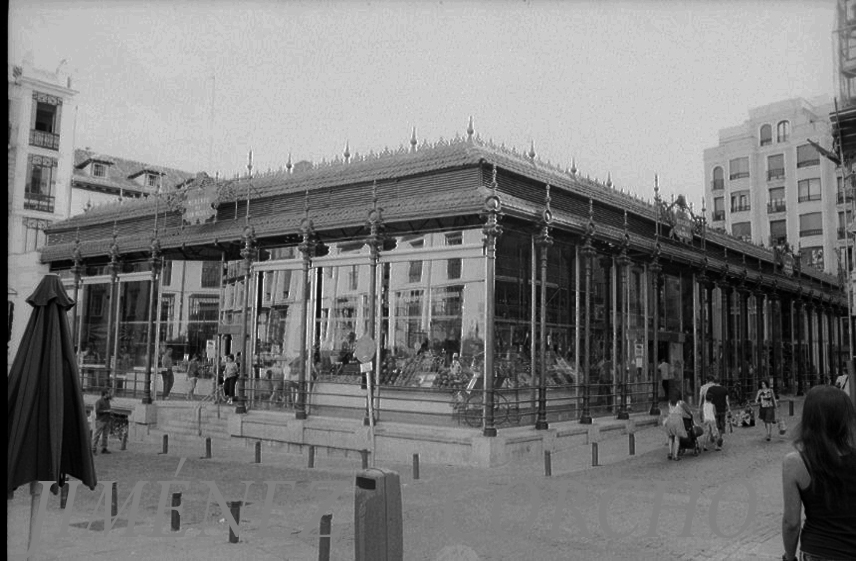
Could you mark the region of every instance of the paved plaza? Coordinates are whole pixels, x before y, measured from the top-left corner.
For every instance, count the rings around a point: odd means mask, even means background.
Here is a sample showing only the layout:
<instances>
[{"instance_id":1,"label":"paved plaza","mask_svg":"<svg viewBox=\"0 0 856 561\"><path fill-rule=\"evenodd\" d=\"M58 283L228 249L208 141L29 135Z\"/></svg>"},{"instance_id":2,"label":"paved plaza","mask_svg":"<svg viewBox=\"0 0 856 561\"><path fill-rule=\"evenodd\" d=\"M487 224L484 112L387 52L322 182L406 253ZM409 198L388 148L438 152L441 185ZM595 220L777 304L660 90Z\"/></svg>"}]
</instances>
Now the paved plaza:
<instances>
[{"instance_id":1,"label":"paved plaza","mask_svg":"<svg viewBox=\"0 0 856 561\"><path fill-rule=\"evenodd\" d=\"M604 435L598 449L600 466L591 467L591 446L584 444L553 452L552 477L545 477L542 459L528 458L490 469L452 467L422 463L419 479L414 481L409 457L399 464L377 465L401 474L405 559L437 561L591 559L641 560L686 559L777 559L781 557L780 520L781 511L780 460L790 448L789 435L765 442L763 427L736 429L726 437L724 451L685 456L680 462L668 461L664 435L658 428L647 428L636 433L636 456L629 456L628 437L616 430ZM306 457L263 447L261 464L254 463L254 448L216 444L212 459L202 459L203 445L191 441L170 446L169 454L160 454L160 443L130 443L126 452L111 441L112 454L96 456L99 484L95 491L79 488L71 511L61 511L59 496L49 496L38 551L31 559L265 559L318 560L319 516L332 512L331 560L354 559L354 476L360 469L360 458L317 456L315 467L309 470ZM27 489L21 488L7 504L7 552L11 558L24 558L30 509ZM104 503L97 505L105 481L117 481L119 515L112 530L104 533ZM238 543L229 543L229 527L212 490L220 491L224 501L243 500ZM159 502L166 506L173 491L182 491L181 536L170 533L170 515L167 510L158 523ZM140 486L140 502L137 510L125 504L135 485ZM162 481L186 481L164 491ZM137 517L130 536L128 518L132 510ZM292 482L276 485L273 495L267 496L271 481Z\"/></svg>"}]
</instances>

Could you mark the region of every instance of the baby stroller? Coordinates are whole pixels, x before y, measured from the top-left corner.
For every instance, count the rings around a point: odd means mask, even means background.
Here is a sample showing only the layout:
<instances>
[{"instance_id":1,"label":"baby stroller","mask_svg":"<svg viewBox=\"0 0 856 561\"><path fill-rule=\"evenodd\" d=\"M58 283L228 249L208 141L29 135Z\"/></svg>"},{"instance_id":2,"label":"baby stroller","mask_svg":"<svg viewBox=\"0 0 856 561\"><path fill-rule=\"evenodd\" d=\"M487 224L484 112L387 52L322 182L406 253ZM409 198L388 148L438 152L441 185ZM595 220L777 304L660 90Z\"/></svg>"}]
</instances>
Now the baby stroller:
<instances>
[{"instance_id":1,"label":"baby stroller","mask_svg":"<svg viewBox=\"0 0 856 561\"><path fill-rule=\"evenodd\" d=\"M679 455L683 455L684 451L692 451L694 456L698 456L701 451L701 445L699 441L699 438L704 432L702 428L694 423L693 419L689 418L683 418L684 424L688 437L679 439Z\"/></svg>"}]
</instances>

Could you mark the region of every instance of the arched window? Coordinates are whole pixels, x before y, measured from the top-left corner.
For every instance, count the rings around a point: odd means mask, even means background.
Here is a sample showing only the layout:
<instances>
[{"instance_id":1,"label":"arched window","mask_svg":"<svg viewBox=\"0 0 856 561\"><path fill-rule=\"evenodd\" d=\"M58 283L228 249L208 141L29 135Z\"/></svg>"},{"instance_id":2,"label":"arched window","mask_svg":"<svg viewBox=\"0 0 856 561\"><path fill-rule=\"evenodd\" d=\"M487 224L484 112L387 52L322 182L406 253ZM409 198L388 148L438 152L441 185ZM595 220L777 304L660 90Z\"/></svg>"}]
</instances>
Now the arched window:
<instances>
[{"instance_id":1,"label":"arched window","mask_svg":"<svg viewBox=\"0 0 856 561\"><path fill-rule=\"evenodd\" d=\"M717 166L713 169L712 184L712 190L720 190L724 188L724 182L723 167Z\"/></svg>"},{"instance_id":2,"label":"arched window","mask_svg":"<svg viewBox=\"0 0 856 561\"><path fill-rule=\"evenodd\" d=\"M780 121L777 125L777 142L787 142L789 139L789 121Z\"/></svg>"},{"instance_id":3,"label":"arched window","mask_svg":"<svg viewBox=\"0 0 856 561\"><path fill-rule=\"evenodd\" d=\"M772 128L770 124L766 124L761 127L760 132L760 146L764 146L768 145L772 143Z\"/></svg>"}]
</instances>

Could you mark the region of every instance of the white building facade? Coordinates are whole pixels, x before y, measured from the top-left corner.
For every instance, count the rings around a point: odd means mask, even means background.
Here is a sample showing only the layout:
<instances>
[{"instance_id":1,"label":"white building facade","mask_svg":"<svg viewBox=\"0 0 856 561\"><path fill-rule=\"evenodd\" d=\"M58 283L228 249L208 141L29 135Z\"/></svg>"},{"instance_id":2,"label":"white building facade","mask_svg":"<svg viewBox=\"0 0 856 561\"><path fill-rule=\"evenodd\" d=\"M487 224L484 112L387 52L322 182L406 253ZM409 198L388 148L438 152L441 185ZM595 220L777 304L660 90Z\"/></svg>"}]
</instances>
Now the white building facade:
<instances>
[{"instance_id":1,"label":"white building facade","mask_svg":"<svg viewBox=\"0 0 856 561\"><path fill-rule=\"evenodd\" d=\"M705 195L711 227L765 247L788 246L800 256L802 266L811 266L835 275L846 268L846 227L850 217L850 197L845 195L836 165L817 151L810 140L831 151L832 139L829 115L834 105L825 99L809 100L799 98L777 102L749 110L749 119L740 125L719 130L719 145L703 151L706 182Z\"/></svg>"}]
</instances>

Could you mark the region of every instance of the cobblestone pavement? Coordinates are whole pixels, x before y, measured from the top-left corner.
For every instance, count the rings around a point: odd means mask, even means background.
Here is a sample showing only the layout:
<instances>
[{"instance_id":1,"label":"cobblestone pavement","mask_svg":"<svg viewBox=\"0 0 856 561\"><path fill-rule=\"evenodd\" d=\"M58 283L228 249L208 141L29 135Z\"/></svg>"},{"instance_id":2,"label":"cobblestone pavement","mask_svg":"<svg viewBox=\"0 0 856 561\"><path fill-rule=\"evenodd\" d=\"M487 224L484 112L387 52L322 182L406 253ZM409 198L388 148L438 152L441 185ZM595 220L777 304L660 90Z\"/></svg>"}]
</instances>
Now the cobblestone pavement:
<instances>
[{"instance_id":1,"label":"cobblestone pavement","mask_svg":"<svg viewBox=\"0 0 856 561\"><path fill-rule=\"evenodd\" d=\"M680 462L668 461L664 433L653 427L636 433L636 456L628 456L628 437L616 431L605 434L599 445L600 466L591 467L590 445L580 445L553 453L553 477L545 477L541 458L522 459L498 468L482 469L423 464L419 481L412 478L410 463L378 465L397 471L401 475L405 560L456 561L586 559L645 560L726 560L777 559L781 557L780 520L781 511L780 460L790 448L789 435L765 442L763 427L739 429L727 435L724 451L685 456ZM101 485L94 491L78 489L72 510L60 510L58 496L49 495L38 551L31 559L265 559L318 560L318 529L321 513L333 512L332 560L354 560L354 477L361 459L318 456L315 469L306 468L306 458L264 448L261 465L254 463L253 449L237 445L215 448L213 460L201 459L202 443L171 444L169 455L159 454L160 444L132 443L128 450L95 457L100 483L117 480L119 516L112 530L103 532L105 511ZM21 488L7 504L7 554L23 559L31 504L27 489ZM240 517L240 542L228 544L228 527L217 501L215 487L226 501L245 500ZM166 506L173 491L183 491L182 536L169 532L169 512L158 521L159 503ZM132 502L125 503L135 485L140 485L140 499L132 535L127 535ZM268 481L291 481L293 488L280 484L268 499ZM187 481L188 485L165 488L161 481ZM273 505L264 534L264 504Z\"/></svg>"}]
</instances>

